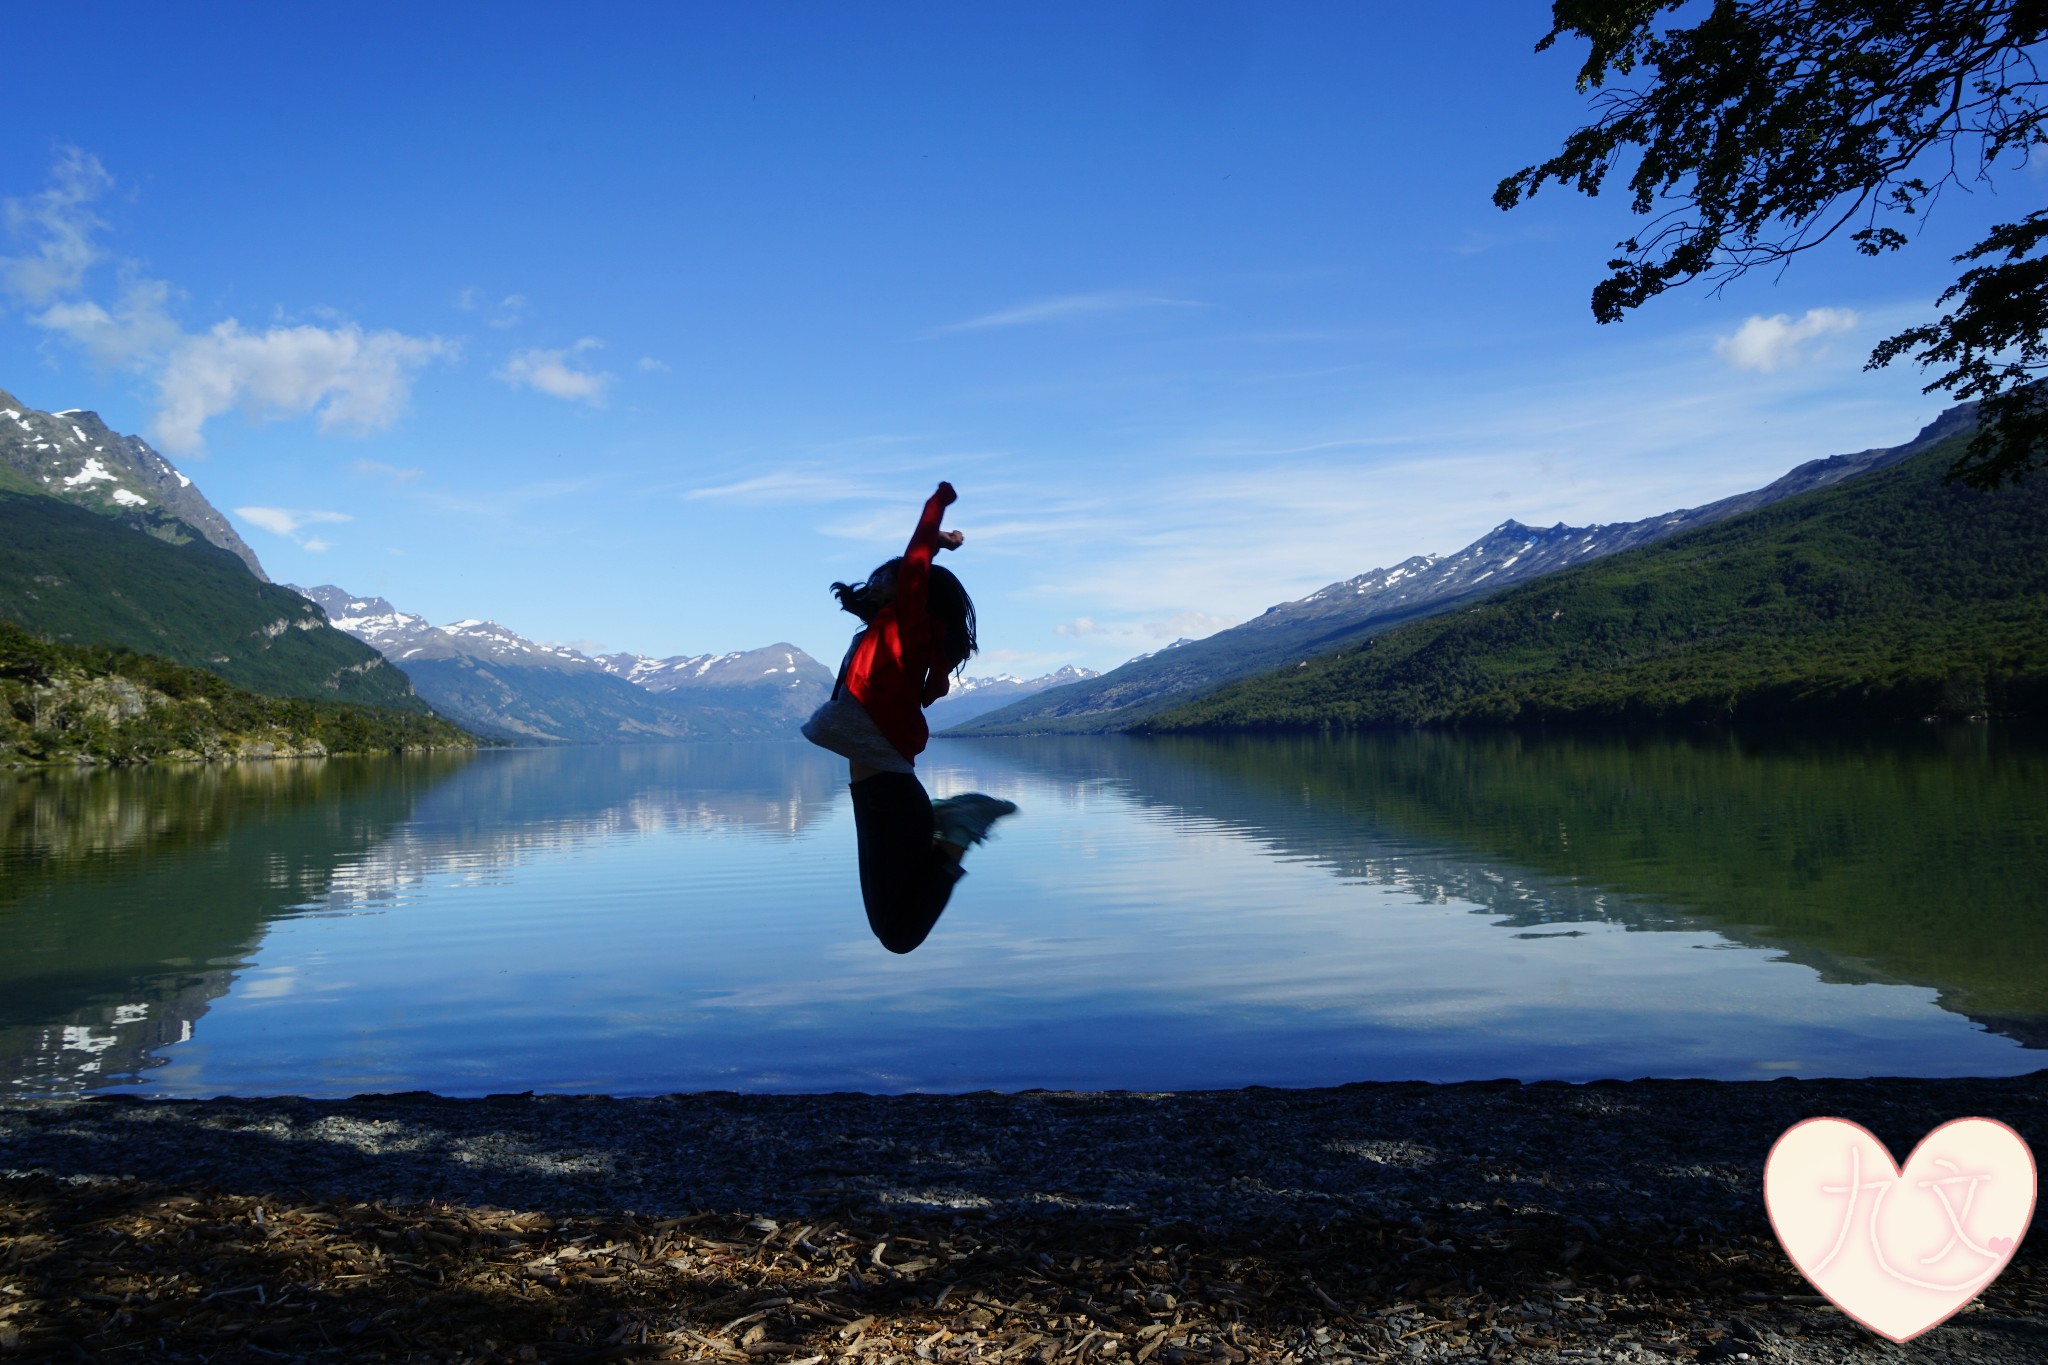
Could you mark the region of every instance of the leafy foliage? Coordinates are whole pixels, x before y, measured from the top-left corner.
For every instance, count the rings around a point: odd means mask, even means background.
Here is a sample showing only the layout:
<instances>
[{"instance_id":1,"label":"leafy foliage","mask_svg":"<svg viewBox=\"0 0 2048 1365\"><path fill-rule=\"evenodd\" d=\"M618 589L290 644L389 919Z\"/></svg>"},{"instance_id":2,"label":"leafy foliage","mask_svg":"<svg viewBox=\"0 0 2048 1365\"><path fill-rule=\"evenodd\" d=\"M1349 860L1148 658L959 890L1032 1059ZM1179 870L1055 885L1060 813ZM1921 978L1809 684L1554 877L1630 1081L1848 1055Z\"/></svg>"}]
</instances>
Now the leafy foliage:
<instances>
[{"instance_id":1,"label":"leafy foliage","mask_svg":"<svg viewBox=\"0 0 2048 1365\"><path fill-rule=\"evenodd\" d=\"M1556 722L1784 720L1894 720L1933 715L2048 715L2048 481L2032 480L1997 498L1943 481L1941 468L1962 451L1957 436L1893 468L1504 592L1464 611L1404 627L1365 643L1234 685L1136 727L1146 732Z\"/></svg>"},{"instance_id":2,"label":"leafy foliage","mask_svg":"<svg viewBox=\"0 0 2048 1365\"><path fill-rule=\"evenodd\" d=\"M1989 180L2002 157L2023 166L2032 149L2048 142L2048 113L2036 59L2048 29L2048 3L2021 0L1718 0L1689 28L1659 23L1691 0L1558 0L1539 52L1571 33L1592 43L1577 80L1582 92L1646 69L1654 75L1642 88L1601 88L1594 122L1570 134L1558 154L1501 180L1495 204L1510 209L1551 181L1597 196L1627 151L1639 154L1628 180L1632 210L1650 221L1621 244L1591 298L1596 318L1611 323L1668 289L1707 275L1720 284L1758 266L1777 264L1843 234L1865 255L1878 256L1908 244L1899 223L1923 212L1948 187ZM2033 257L2048 231L2036 214L1997 228L1958 262L2004 255L2002 263L1972 268L1939 302L1961 304L1937 322L1901 332L1873 351L1873 368L1914 350L1921 365L1950 367L1927 387L1986 400L1986 427L1950 472L1971 486L1994 487L2048 460L2048 405L2021 394L2048 369L2042 338L2048 311L2048 261Z\"/></svg>"},{"instance_id":3,"label":"leafy foliage","mask_svg":"<svg viewBox=\"0 0 2048 1365\"><path fill-rule=\"evenodd\" d=\"M2048 212L2035 212L2018 224L2001 225L1957 260L1985 260L2003 253L2004 259L1971 268L1940 298L1943 305L1960 296L1963 305L1934 323L1910 328L1879 344L1867 368L1881 367L1912 347L1920 347L1922 364L1948 364L1952 370L1932 387L1950 388L1959 398L1982 398L1982 429L1950 474L1973 487L1994 487L2039 463L2038 452L2048 448L2048 399L2035 379L2048 365L2048 259L2031 255L2048 239Z\"/></svg>"},{"instance_id":4,"label":"leafy foliage","mask_svg":"<svg viewBox=\"0 0 2048 1365\"><path fill-rule=\"evenodd\" d=\"M474 738L438 716L340 702L263 696L234 686L213 673L116 647L66 645L28 632L0 618L0 762L98 762L124 764L175 758L212 758L254 753L365 753L474 746Z\"/></svg>"}]
</instances>

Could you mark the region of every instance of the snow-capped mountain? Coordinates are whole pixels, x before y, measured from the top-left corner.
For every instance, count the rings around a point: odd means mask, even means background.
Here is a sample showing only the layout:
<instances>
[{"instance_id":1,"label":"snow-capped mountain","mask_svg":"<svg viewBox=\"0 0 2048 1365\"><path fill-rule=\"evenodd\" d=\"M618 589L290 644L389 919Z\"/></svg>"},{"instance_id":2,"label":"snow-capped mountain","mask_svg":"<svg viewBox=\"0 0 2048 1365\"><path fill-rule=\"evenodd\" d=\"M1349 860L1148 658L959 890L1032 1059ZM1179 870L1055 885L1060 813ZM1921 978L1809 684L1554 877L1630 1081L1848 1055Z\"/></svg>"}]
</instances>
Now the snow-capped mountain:
<instances>
[{"instance_id":1,"label":"snow-capped mountain","mask_svg":"<svg viewBox=\"0 0 2048 1365\"><path fill-rule=\"evenodd\" d=\"M829 690L834 677L831 671L803 651L783 642L762 648L719 655L674 656L662 659L624 653L596 656L593 661L602 669L649 691L663 693L695 689L779 684L798 689L806 682L820 683Z\"/></svg>"},{"instance_id":2,"label":"snow-capped mountain","mask_svg":"<svg viewBox=\"0 0 2048 1365\"><path fill-rule=\"evenodd\" d=\"M11 470L37 491L112 516L175 544L197 536L237 556L258 580L269 581L253 551L191 481L141 438L112 432L95 413L79 409L45 412L28 407L8 392L0 391L0 471Z\"/></svg>"},{"instance_id":3,"label":"snow-capped mountain","mask_svg":"<svg viewBox=\"0 0 2048 1365\"><path fill-rule=\"evenodd\" d=\"M307 589L286 585L321 606L334 626L374 647L393 663L402 665L410 660L460 657L524 667L548 667L569 670L600 669L595 661L573 649L534 642L493 621L467 619L436 627L417 614L403 612L381 597L358 598L331 584Z\"/></svg>"},{"instance_id":4,"label":"snow-capped mountain","mask_svg":"<svg viewBox=\"0 0 2048 1365\"><path fill-rule=\"evenodd\" d=\"M977 734L1112 731L1225 683L1317 653L1520 582L1697 529L1757 508L1893 464L1976 424L1975 403L1948 409L1906 444L1806 462L1763 488L1633 522L1577 527L1534 528L1510 519L1452 555L1423 554L1324 587L1306 597L1272 606L1259 616L1200 640L1185 641L1139 656L1100 676L1011 704L974 722Z\"/></svg>"},{"instance_id":5,"label":"snow-capped mountain","mask_svg":"<svg viewBox=\"0 0 2048 1365\"><path fill-rule=\"evenodd\" d=\"M738 653L653 659L624 653L595 658L570 647L534 641L492 620L466 619L438 626L379 597L358 597L334 585L292 589L320 606L335 627L372 646L408 675L414 687L436 710L479 733L522 741L604 743L794 735L801 720L830 692L832 673L787 642Z\"/></svg>"},{"instance_id":6,"label":"snow-capped mountain","mask_svg":"<svg viewBox=\"0 0 2048 1365\"><path fill-rule=\"evenodd\" d=\"M948 694L927 709L928 722L934 731L961 724L994 710L1051 688L1086 681L1097 676L1094 670L1069 665L1036 678L1024 679L1007 673L985 677L960 677L951 680Z\"/></svg>"}]
</instances>

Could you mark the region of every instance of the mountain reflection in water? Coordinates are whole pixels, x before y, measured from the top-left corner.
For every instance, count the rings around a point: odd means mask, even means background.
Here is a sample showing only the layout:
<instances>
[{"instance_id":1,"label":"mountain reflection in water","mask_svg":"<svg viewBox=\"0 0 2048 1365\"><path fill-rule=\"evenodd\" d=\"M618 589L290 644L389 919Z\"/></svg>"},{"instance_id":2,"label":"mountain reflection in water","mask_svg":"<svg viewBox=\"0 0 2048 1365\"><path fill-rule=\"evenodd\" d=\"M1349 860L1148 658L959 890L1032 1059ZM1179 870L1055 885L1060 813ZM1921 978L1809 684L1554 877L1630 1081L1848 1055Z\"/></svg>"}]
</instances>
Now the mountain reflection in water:
<instances>
[{"instance_id":1,"label":"mountain reflection in water","mask_svg":"<svg viewBox=\"0 0 2048 1365\"><path fill-rule=\"evenodd\" d=\"M0 778L0 1064L10 1092L52 1093L95 1088L134 1078L159 1048L188 1039L211 1002L227 992L237 968L253 954L270 920L327 892L340 867L375 846L409 813L419 794L461 767L467 755L424 755L388 760L309 760L50 771Z\"/></svg>"},{"instance_id":2,"label":"mountain reflection in water","mask_svg":"<svg viewBox=\"0 0 2048 1365\"><path fill-rule=\"evenodd\" d=\"M1347 879L1401 886L1426 899L1466 902L1527 935L1597 920L1640 930L1713 929L1735 943L1768 946L1835 983L1910 983L1936 988L1942 1005L2033 1047L2048 1047L2048 752L2041 736L1971 724L1859 735L1712 732L1644 735L1404 732L1327 736L1031 741L1028 762L1054 773L1113 782L1147 805L1214 822L1265 843L1275 856L1311 859Z\"/></svg>"},{"instance_id":3,"label":"mountain reflection in water","mask_svg":"<svg viewBox=\"0 0 2048 1365\"><path fill-rule=\"evenodd\" d=\"M120 1085L173 1094L386 1090L961 1089L1034 1085L1151 1088L1413 1077L2026 1071L2048 1028L2048 747L1982 726L1854 740L1715 735L1631 737L1409 734L1290 738L937 741L921 766L935 794L979 787L1025 806L986 850L929 944L906 959L883 953L861 921L843 763L802 743L587 748L0 776L0 1071L13 1094L64 1094Z\"/></svg>"},{"instance_id":4,"label":"mountain reflection in water","mask_svg":"<svg viewBox=\"0 0 2048 1365\"><path fill-rule=\"evenodd\" d=\"M390 907L436 872L485 881L505 876L522 855L605 840L626 831L732 828L794 837L834 799L831 772L790 745L749 746L748 762L734 763L729 745L585 749L524 751L490 754L480 764L468 753L31 772L0 779L0 1075L12 1094L71 1093L131 1083L162 1061L161 1048L193 1038L198 1021L252 963L273 920L302 913L347 914Z\"/></svg>"}]
</instances>

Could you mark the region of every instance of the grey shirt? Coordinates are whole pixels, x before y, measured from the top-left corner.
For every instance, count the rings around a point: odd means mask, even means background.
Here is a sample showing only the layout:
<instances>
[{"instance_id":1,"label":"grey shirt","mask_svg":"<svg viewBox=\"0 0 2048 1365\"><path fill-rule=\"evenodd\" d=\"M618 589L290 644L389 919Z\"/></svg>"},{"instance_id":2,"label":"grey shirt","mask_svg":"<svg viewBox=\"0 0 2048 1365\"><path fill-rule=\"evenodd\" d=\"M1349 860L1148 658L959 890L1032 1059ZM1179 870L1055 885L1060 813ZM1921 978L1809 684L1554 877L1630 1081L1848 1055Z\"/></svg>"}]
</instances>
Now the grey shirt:
<instances>
[{"instance_id":1,"label":"grey shirt","mask_svg":"<svg viewBox=\"0 0 2048 1365\"><path fill-rule=\"evenodd\" d=\"M914 774L914 764L897 750L858 701L844 688L835 685L835 695L816 709L801 728L801 733L811 742L849 759L883 772ZM837 675L843 679L853 654L851 645ZM861 634L855 634L856 646Z\"/></svg>"}]
</instances>

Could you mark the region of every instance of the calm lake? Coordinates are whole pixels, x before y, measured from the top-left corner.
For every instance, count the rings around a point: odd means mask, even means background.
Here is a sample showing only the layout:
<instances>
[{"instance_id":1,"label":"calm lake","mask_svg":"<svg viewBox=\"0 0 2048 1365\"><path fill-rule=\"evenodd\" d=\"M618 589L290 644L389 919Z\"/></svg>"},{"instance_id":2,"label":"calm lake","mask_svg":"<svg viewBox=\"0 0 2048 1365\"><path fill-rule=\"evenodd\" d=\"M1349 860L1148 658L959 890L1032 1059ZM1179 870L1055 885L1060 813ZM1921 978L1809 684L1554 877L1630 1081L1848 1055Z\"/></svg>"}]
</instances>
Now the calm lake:
<instances>
[{"instance_id":1,"label":"calm lake","mask_svg":"<svg viewBox=\"0 0 2048 1365\"><path fill-rule=\"evenodd\" d=\"M500 751L475 755L0 775L0 1070L17 1096L118 1088L154 1095L272 1094L910 1090L1299 1086L1381 1079L1995 1075L2048 1067L2048 744L1977 725L1860 740L1716 735L1658 738L1416 734L1301 739L936 741L919 766L934 795L975 788L1018 801L923 949L899 959L872 941L860 907L844 763L803 743Z\"/></svg>"}]
</instances>

